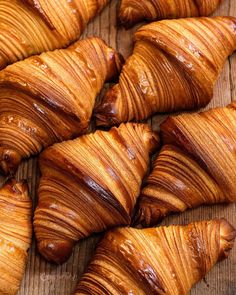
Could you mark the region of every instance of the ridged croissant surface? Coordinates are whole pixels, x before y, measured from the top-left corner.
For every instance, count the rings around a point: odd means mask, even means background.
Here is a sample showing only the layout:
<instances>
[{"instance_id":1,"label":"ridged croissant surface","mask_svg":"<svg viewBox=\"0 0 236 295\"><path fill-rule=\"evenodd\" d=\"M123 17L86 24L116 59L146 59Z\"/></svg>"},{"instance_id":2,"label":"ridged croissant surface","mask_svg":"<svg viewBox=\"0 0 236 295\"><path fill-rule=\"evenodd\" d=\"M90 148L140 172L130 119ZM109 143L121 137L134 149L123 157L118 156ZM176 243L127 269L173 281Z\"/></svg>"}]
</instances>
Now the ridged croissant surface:
<instances>
[{"instance_id":1,"label":"ridged croissant surface","mask_svg":"<svg viewBox=\"0 0 236 295\"><path fill-rule=\"evenodd\" d=\"M101 11L110 0L21 0L0 0L0 70L7 66L7 65L26 58L32 55L39 54L43 52L65 47L79 38L87 23Z\"/></svg>"},{"instance_id":2,"label":"ridged croissant surface","mask_svg":"<svg viewBox=\"0 0 236 295\"><path fill-rule=\"evenodd\" d=\"M149 155L158 144L157 134L153 133L147 124L123 124L118 128L112 128L109 132L103 131L97 131L93 134L83 136L73 141L69 141L54 145L43 152L40 158L40 167L42 174L39 189L39 200L34 219L34 226L39 250L46 259L59 263L65 261L71 253L75 242L96 232L100 232L117 225L126 225L130 223L131 214L140 192L140 186L148 168L149 160Z\"/></svg>"},{"instance_id":3,"label":"ridged croissant surface","mask_svg":"<svg viewBox=\"0 0 236 295\"><path fill-rule=\"evenodd\" d=\"M219 219L210 221L197 222L184 226L175 226L144 229L122 228L109 232L100 243L95 253L94 257L82 279L77 287L76 294L91 294L95 295L108 294L137 294L142 295L146 294L175 295L187 295L194 284L200 281L218 261L226 258L232 248L236 234L235 229L224 219Z\"/></svg>"},{"instance_id":4,"label":"ridged croissant surface","mask_svg":"<svg viewBox=\"0 0 236 295\"><path fill-rule=\"evenodd\" d=\"M168 118L161 126L164 145L154 164L153 170L148 178L146 187L142 190L135 222L144 226L148 226L156 224L161 219L173 212L182 212L189 208L193 208L205 204L213 204L227 202L236 202L236 102L227 107L214 109L202 113L184 114L174 117Z\"/></svg>"},{"instance_id":5,"label":"ridged croissant surface","mask_svg":"<svg viewBox=\"0 0 236 295\"><path fill-rule=\"evenodd\" d=\"M9 180L0 190L0 295L12 295L16 294L20 286L21 281L23 277L26 265L27 257L27 252L30 246L32 233L31 216L31 202L26 184L22 182L17 182L14 180Z\"/></svg>"},{"instance_id":6,"label":"ridged croissant surface","mask_svg":"<svg viewBox=\"0 0 236 295\"><path fill-rule=\"evenodd\" d=\"M213 86L227 58L236 48L236 18L228 17L217 17L213 18L199 18L172 20L168 20L152 23L139 29L135 35L135 46L133 54L126 62L119 79L119 84L117 84L108 91L96 110L97 125L111 125L133 120L138 121L144 119L157 112L170 112L179 110L194 109L207 105L213 96Z\"/></svg>"},{"instance_id":7,"label":"ridged croissant surface","mask_svg":"<svg viewBox=\"0 0 236 295\"><path fill-rule=\"evenodd\" d=\"M121 0L119 14L119 19L121 23L126 27L130 27L139 22L144 20L151 21L163 19L180 18L188 17L207 16L214 12L219 5L223 1L221 0L163 0Z\"/></svg>"},{"instance_id":8,"label":"ridged croissant surface","mask_svg":"<svg viewBox=\"0 0 236 295\"><path fill-rule=\"evenodd\" d=\"M111 48L106 45L100 38L90 38L78 42L66 49L57 50L53 52L44 53L39 56L34 56L9 66L0 72L0 168L4 173L14 172L22 158L25 158L38 153L44 148L56 142L71 139L85 132L88 126L94 105L96 96L100 91L105 81L110 80L117 76L120 70L121 64L120 56Z\"/></svg>"}]
</instances>

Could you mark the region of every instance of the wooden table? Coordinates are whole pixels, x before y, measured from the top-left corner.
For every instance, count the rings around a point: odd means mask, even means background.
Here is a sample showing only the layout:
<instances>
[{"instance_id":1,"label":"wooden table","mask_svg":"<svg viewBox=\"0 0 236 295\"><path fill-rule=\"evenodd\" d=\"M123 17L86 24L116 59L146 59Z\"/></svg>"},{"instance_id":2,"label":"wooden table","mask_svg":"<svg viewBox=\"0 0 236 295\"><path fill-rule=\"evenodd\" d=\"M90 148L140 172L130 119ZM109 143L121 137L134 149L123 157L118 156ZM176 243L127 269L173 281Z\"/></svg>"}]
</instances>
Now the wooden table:
<instances>
[{"instance_id":1,"label":"wooden table","mask_svg":"<svg viewBox=\"0 0 236 295\"><path fill-rule=\"evenodd\" d=\"M83 272L92 254L100 235L97 235L78 243L69 261L61 266L52 265L41 258L36 249L34 241L31 248L26 273L18 295L63 295L72 294L77 281ZM117 0L112 0L110 4L87 28L83 37L96 35L102 37L108 44L117 49L126 57L132 52L132 36L137 27L127 31L121 28L116 28L116 12ZM192 290L192 295L236 295L236 245L228 260L218 264L205 279ZM193 221L206 219L210 219L216 217L225 217L236 226L236 215L235 204L229 205L221 205L210 207L203 207L189 211L183 214L171 217L166 219L162 224L184 224ZM227 62L215 88L214 98L208 107L222 106L226 105L236 98L236 53ZM37 158L31 158L20 166L17 176L20 179L24 178L28 180L31 195L35 205L37 197L37 190L39 179L39 172L37 162ZM225 0L216 14L221 15L231 15L236 16L236 0ZM159 123L166 117L162 115L158 115L149 120L155 130L158 129Z\"/></svg>"}]
</instances>

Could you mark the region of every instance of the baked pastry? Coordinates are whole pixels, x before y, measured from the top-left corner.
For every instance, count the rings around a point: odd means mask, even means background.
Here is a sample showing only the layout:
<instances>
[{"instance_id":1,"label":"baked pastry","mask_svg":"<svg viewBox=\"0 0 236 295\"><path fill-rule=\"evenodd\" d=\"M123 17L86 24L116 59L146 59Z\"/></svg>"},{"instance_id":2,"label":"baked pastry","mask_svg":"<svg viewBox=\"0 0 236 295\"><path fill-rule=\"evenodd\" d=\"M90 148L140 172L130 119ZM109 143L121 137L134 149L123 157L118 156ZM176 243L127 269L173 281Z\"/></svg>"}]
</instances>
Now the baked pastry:
<instances>
[{"instance_id":1,"label":"baked pastry","mask_svg":"<svg viewBox=\"0 0 236 295\"><path fill-rule=\"evenodd\" d=\"M32 207L31 200L28 194L28 189L26 183L17 181L11 178L0 190L0 221L1 219L0 228L0 294L5 295L15 295L19 289L25 270L27 259L27 252L31 244L32 229L31 214Z\"/></svg>"},{"instance_id":2,"label":"baked pastry","mask_svg":"<svg viewBox=\"0 0 236 295\"><path fill-rule=\"evenodd\" d=\"M163 19L182 18L186 17L190 17L207 16L213 13L223 0L202 0L198 1L194 0L121 0L120 3L119 15L119 19L120 23L126 27L130 27L139 22L145 20L149 21L153 21Z\"/></svg>"},{"instance_id":3,"label":"baked pastry","mask_svg":"<svg viewBox=\"0 0 236 295\"><path fill-rule=\"evenodd\" d=\"M218 261L226 258L233 246L236 234L235 229L224 219L199 222L192 223L186 226L174 226L144 229L124 228L120 228L109 232L100 243L90 264L87 271L83 276L77 287L75 294L91 294L95 295L106 294L143 294L187 295L194 284L195 284L205 277L205 276Z\"/></svg>"},{"instance_id":4,"label":"baked pastry","mask_svg":"<svg viewBox=\"0 0 236 295\"><path fill-rule=\"evenodd\" d=\"M166 20L154 23L144 26L135 33L135 45L133 54L126 62L122 70L118 83L108 91L95 111L98 125L111 125L133 120L138 121L142 120L157 112L170 112L184 110L196 109L207 105L210 101L213 95L213 87L221 70L227 58L236 48L236 18L230 17L217 17L213 18L196 18L173 20Z\"/></svg>"},{"instance_id":5,"label":"baked pastry","mask_svg":"<svg viewBox=\"0 0 236 295\"><path fill-rule=\"evenodd\" d=\"M111 80L117 76L121 67L121 58L113 49L109 47L100 38L90 38L75 43L68 48L45 53L38 56L34 56L9 66L0 72L0 168L5 174L14 172L22 159L38 153L44 148L54 143L73 138L85 133L89 124L96 97L102 88L105 81Z\"/></svg>"},{"instance_id":6,"label":"baked pastry","mask_svg":"<svg viewBox=\"0 0 236 295\"><path fill-rule=\"evenodd\" d=\"M129 123L120 125L119 128L112 128L109 132L97 130L94 134L85 135L74 140L61 143L48 148L41 154L40 161L41 176L38 194L39 202L34 215L34 227L39 251L47 260L59 263L63 262L70 256L75 242L96 232L101 232L109 228L119 225L130 225L132 211L139 195L142 180L147 171L149 162L149 154L158 146L158 139L157 134L152 132L151 128L145 124L135 124Z\"/></svg>"},{"instance_id":7,"label":"baked pastry","mask_svg":"<svg viewBox=\"0 0 236 295\"><path fill-rule=\"evenodd\" d=\"M153 170L147 180L146 186L142 190L134 223L144 226L149 226L155 224L169 214L182 212L190 208L194 208L203 204L210 204L236 202L236 157L235 153L236 147L236 102L224 108L217 108L201 113L184 114L174 117L169 117L161 126L162 136L164 145L154 164Z\"/></svg>"},{"instance_id":8,"label":"baked pastry","mask_svg":"<svg viewBox=\"0 0 236 295\"><path fill-rule=\"evenodd\" d=\"M43 52L66 47L74 41L78 40L88 22L93 18L105 7L109 0L48 0L0 0L0 70L12 63Z\"/></svg>"}]
</instances>

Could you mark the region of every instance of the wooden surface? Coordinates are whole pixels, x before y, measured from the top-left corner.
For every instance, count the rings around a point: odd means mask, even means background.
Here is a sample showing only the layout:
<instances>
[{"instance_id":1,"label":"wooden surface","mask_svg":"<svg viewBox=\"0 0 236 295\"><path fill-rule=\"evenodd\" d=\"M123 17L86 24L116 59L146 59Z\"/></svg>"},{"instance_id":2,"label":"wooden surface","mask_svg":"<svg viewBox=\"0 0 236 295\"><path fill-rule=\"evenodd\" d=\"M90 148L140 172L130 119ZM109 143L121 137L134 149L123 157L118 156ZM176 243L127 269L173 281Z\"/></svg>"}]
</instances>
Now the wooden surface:
<instances>
[{"instance_id":1,"label":"wooden surface","mask_svg":"<svg viewBox=\"0 0 236 295\"><path fill-rule=\"evenodd\" d=\"M69 261L61 266L57 266L47 263L38 255L34 241L30 251L27 268L23 282L18 295L63 295L72 294L77 281L83 272L92 254L100 235L79 242L75 249L73 254ZM112 0L110 4L94 22L90 23L85 32L83 37L95 35L102 37L107 43L116 48L126 57L132 52L132 36L135 29L127 31L116 27L116 10L117 0ZM229 259L217 265L206 278L193 289L191 295L236 295L236 248L235 246ZM236 98L236 91L235 87L236 79L236 54L227 61L215 89L214 99L208 107L223 106L229 103ZM193 221L206 219L210 219L216 217L226 217L230 222L236 226L235 204L210 207L202 207L195 210L189 211L181 215L173 216L165 220L162 224L171 224L175 223L184 224ZM35 205L37 197L37 188L39 180L39 172L37 164L37 158L32 158L21 165L18 172L17 177L21 179L27 179L29 184L30 192ZM223 15L232 15L236 16L236 0L225 0L216 14ZM162 115L157 115L150 120L154 129L158 129L159 123L166 117Z\"/></svg>"}]
</instances>

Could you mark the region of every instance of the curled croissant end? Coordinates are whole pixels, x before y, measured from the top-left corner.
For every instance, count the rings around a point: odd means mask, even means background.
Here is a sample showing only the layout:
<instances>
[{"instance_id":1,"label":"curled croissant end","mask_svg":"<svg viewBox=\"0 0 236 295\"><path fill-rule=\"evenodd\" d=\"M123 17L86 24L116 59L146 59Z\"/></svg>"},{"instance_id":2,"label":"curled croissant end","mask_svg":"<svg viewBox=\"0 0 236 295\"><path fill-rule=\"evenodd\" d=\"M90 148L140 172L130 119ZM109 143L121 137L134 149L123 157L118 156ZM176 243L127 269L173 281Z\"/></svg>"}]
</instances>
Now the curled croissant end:
<instances>
[{"instance_id":1,"label":"curled croissant end","mask_svg":"<svg viewBox=\"0 0 236 295\"><path fill-rule=\"evenodd\" d=\"M196 222L183 226L173 226L144 229L124 228L118 228L107 233L96 249L95 255L78 285L75 294L112 294L116 295L121 294L161 294L172 295L176 294L187 295L195 284L205 277L206 275L217 262L227 257L233 246L236 235L235 229L226 219L216 219L209 221Z\"/></svg>"},{"instance_id":2,"label":"curled croissant end","mask_svg":"<svg viewBox=\"0 0 236 295\"><path fill-rule=\"evenodd\" d=\"M108 90L100 102L95 108L94 110L94 114L96 119L96 125L99 126L115 126L119 125L122 121L123 118L119 118L119 116L118 112L119 108L116 104L116 100L121 100L121 94L119 85L115 85L109 89ZM128 120L123 120L126 121Z\"/></svg>"},{"instance_id":3,"label":"curled croissant end","mask_svg":"<svg viewBox=\"0 0 236 295\"><path fill-rule=\"evenodd\" d=\"M52 240L54 241L46 240L41 240L43 241L38 241L37 245L40 253L47 261L56 263L57 264L61 264L68 260L72 252L74 246L74 242L73 241L65 240Z\"/></svg>"},{"instance_id":4,"label":"curled croissant end","mask_svg":"<svg viewBox=\"0 0 236 295\"><path fill-rule=\"evenodd\" d=\"M16 151L9 149L0 147L0 171L1 173L6 175L15 173L21 161L21 157Z\"/></svg>"},{"instance_id":5,"label":"curled croissant end","mask_svg":"<svg viewBox=\"0 0 236 295\"><path fill-rule=\"evenodd\" d=\"M215 11L222 1L223 0L204 0L200 1L190 0L177 0L174 5L171 0L143 0L135 1L125 0L121 0L118 18L120 23L126 28L130 28L137 23L144 20L151 21L164 19L193 17L202 16L207 16L211 14Z\"/></svg>"},{"instance_id":6,"label":"curled croissant end","mask_svg":"<svg viewBox=\"0 0 236 295\"><path fill-rule=\"evenodd\" d=\"M114 50L113 48L108 48L111 50L107 50L107 55L108 67L106 79L107 82L111 82L116 81L118 77L124 63L124 59L122 55Z\"/></svg>"},{"instance_id":7,"label":"curled croissant end","mask_svg":"<svg viewBox=\"0 0 236 295\"><path fill-rule=\"evenodd\" d=\"M0 193L6 195L8 195L12 197L14 196L16 198L28 200L29 198L28 186L26 180L18 181L14 178L10 178L4 185L0 190Z\"/></svg>"},{"instance_id":8,"label":"curled croissant end","mask_svg":"<svg viewBox=\"0 0 236 295\"><path fill-rule=\"evenodd\" d=\"M97 125L106 126L117 125L122 122L135 121L141 121L156 113L171 112L185 110L197 109L205 106L209 103L213 96L213 91L215 83L223 67L226 60L236 49L236 18L232 17L224 17L213 17L191 18L159 21L141 27L135 34L135 44L133 54L127 59L119 77L119 83L106 92L100 103L94 111L96 119Z\"/></svg>"},{"instance_id":9,"label":"curled croissant end","mask_svg":"<svg viewBox=\"0 0 236 295\"><path fill-rule=\"evenodd\" d=\"M14 179L9 179L0 190L0 221L1 219L0 233L0 294L16 295L19 289L25 270L27 259L27 253L31 243L32 231L32 203L28 193L28 187L26 181L21 181L19 182Z\"/></svg>"},{"instance_id":10,"label":"curled croissant end","mask_svg":"<svg viewBox=\"0 0 236 295\"><path fill-rule=\"evenodd\" d=\"M140 8L137 4L135 8L133 5L133 7L121 0L121 3L119 8L118 19L118 24L128 29L132 27L136 24L144 20L145 18L140 11ZM127 0L126 2L128 2Z\"/></svg>"},{"instance_id":11,"label":"curled croissant end","mask_svg":"<svg viewBox=\"0 0 236 295\"><path fill-rule=\"evenodd\" d=\"M131 217L135 204L140 193L142 181L147 172L151 154L159 145L159 137L148 124L121 124L118 128L114 127L107 131L98 130L94 133L82 136L74 140L53 145L44 151L40 157L40 168L42 175L40 182L38 196L39 201L34 216L34 228L39 251L47 259L57 263L61 263L67 260L75 243L79 240L89 236L93 233L101 232L113 227L123 225L130 225Z\"/></svg>"},{"instance_id":12,"label":"curled croissant end","mask_svg":"<svg viewBox=\"0 0 236 295\"><path fill-rule=\"evenodd\" d=\"M188 209L196 208L201 205L207 205L236 202L236 197L235 193L236 189L236 162L234 150L236 150L236 138L235 134L236 126L236 113L235 102L226 107L212 109L208 111L200 113L183 114L167 118L161 125L161 131L162 139L164 144L154 163L152 172L148 177L144 188L143 188L138 202L136 214L134 218L133 223L138 226L151 226L156 224L166 216L172 213L180 213Z\"/></svg>"},{"instance_id":13,"label":"curled croissant end","mask_svg":"<svg viewBox=\"0 0 236 295\"><path fill-rule=\"evenodd\" d=\"M235 239L236 237L236 230L226 219L222 218L221 220L220 233L220 247L219 260L221 260L226 259L229 255L230 250L233 248Z\"/></svg>"}]
</instances>

